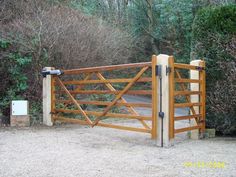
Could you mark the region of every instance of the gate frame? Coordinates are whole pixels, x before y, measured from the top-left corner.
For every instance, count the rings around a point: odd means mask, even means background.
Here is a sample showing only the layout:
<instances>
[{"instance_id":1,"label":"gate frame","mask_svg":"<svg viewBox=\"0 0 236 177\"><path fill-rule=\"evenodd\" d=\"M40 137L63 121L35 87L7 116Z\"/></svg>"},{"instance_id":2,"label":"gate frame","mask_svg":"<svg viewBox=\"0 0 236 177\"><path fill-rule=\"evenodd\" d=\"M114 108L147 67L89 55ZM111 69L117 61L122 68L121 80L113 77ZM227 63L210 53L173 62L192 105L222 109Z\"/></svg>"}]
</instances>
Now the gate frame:
<instances>
[{"instance_id":1,"label":"gate frame","mask_svg":"<svg viewBox=\"0 0 236 177\"><path fill-rule=\"evenodd\" d=\"M152 103L152 131L151 133L152 139L156 140L157 146L162 146L166 147L170 146L174 144L174 137L175 133L174 126L174 87L175 89L174 80L174 71L175 67L174 58L175 57L162 54L158 55L159 56L153 55L152 58L152 73L157 73L152 75L152 96L153 94ZM43 79L43 123L48 126L53 126L53 113L56 105L52 104L54 98L54 94L55 87L52 82L56 77L52 75L47 75ZM199 106L194 106L196 111L201 113L204 121L205 121L205 70L204 72L192 71L190 69L190 79L198 79L203 81L200 87L194 83L190 83L191 91L202 91L202 98L204 99L199 100L199 96L190 95L190 102L199 102L203 105L201 110ZM202 60L193 60L188 66L193 67L193 66L205 68L205 62ZM195 130L191 130L191 139L199 139L199 129ZM49 71L54 70L54 67L45 67L44 70ZM159 76L157 70L158 66L161 66L161 76ZM201 133L203 133L205 129L205 122L202 129L201 128ZM197 123L191 120L191 125L195 125ZM160 110L162 110L164 118L160 115ZM160 88L164 92L160 95ZM160 99L162 96L162 104L160 104ZM179 64L183 66L188 64ZM159 83L161 78L162 83L163 84Z\"/></svg>"}]
</instances>

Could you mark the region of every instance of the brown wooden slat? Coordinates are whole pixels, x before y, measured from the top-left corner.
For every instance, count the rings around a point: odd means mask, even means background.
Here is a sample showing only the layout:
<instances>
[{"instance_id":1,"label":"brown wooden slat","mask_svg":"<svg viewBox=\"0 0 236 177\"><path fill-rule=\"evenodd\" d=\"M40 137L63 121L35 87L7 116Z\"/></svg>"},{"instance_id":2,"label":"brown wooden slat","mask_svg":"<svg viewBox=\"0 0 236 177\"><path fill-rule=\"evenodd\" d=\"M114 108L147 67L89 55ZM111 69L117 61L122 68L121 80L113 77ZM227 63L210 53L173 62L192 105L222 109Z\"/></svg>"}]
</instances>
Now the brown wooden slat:
<instances>
[{"instance_id":1,"label":"brown wooden slat","mask_svg":"<svg viewBox=\"0 0 236 177\"><path fill-rule=\"evenodd\" d=\"M144 107L151 108L152 106L152 104L148 103L140 103L136 102L132 103L132 102L127 103L119 102L114 106L127 106L140 107ZM95 105L108 105L112 102L95 101L82 101L78 100L76 101L80 104L86 104L90 105L88 104ZM53 102L64 103L73 103L73 101L69 100L53 100Z\"/></svg>"},{"instance_id":2,"label":"brown wooden slat","mask_svg":"<svg viewBox=\"0 0 236 177\"><path fill-rule=\"evenodd\" d=\"M78 119L68 118L61 116L54 116L54 121L57 120L69 123L77 123L83 125L89 125L87 121Z\"/></svg>"},{"instance_id":3,"label":"brown wooden slat","mask_svg":"<svg viewBox=\"0 0 236 177\"><path fill-rule=\"evenodd\" d=\"M201 80L195 79L184 79L180 78L182 79L175 79L175 82L178 83L201 83Z\"/></svg>"},{"instance_id":4,"label":"brown wooden slat","mask_svg":"<svg viewBox=\"0 0 236 177\"><path fill-rule=\"evenodd\" d=\"M70 91L71 94L120 94L121 92L121 90L114 91L106 90L82 90L78 91ZM128 91L124 94L140 95L151 95L152 93L152 91L150 90L130 90ZM54 93L63 93L66 91L56 91Z\"/></svg>"},{"instance_id":5,"label":"brown wooden slat","mask_svg":"<svg viewBox=\"0 0 236 177\"><path fill-rule=\"evenodd\" d=\"M69 74L78 74L83 73L96 72L115 70L131 68L138 68L142 67L151 66L151 62L145 62L141 63L133 63L129 64L115 65L105 66L93 67L87 68L75 69L67 70L63 70L64 74L68 75Z\"/></svg>"},{"instance_id":6,"label":"brown wooden slat","mask_svg":"<svg viewBox=\"0 0 236 177\"><path fill-rule=\"evenodd\" d=\"M174 96L183 95L195 95L200 94L203 92L197 91L175 91L174 94Z\"/></svg>"},{"instance_id":7,"label":"brown wooden slat","mask_svg":"<svg viewBox=\"0 0 236 177\"><path fill-rule=\"evenodd\" d=\"M197 115L192 115L182 116L174 117L175 120L183 120L195 118L198 118L202 116L201 114L195 114Z\"/></svg>"},{"instance_id":8,"label":"brown wooden slat","mask_svg":"<svg viewBox=\"0 0 236 177\"><path fill-rule=\"evenodd\" d=\"M83 81L85 81L89 80L92 75L92 73L88 73L86 77L85 77ZM78 87L77 85L76 91L82 90L85 86L86 85L79 85ZM65 85L63 81L62 81L64 85Z\"/></svg>"},{"instance_id":9,"label":"brown wooden slat","mask_svg":"<svg viewBox=\"0 0 236 177\"><path fill-rule=\"evenodd\" d=\"M77 91L82 90L83 89L85 85L78 85L76 89L74 90ZM85 80L87 80L91 77L93 73L88 73L84 79ZM77 94L73 94L71 95L75 97L76 95ZM65 106L66 106L66 105L65 104Z\"/></svg>"},{"instance_id":10,"label":"brown wooden slat","mask_svg":"<svg viewBox=\"0 0 236 177\"><path fill-rule=\"evenodd\" d=\"M120 79L114 79L98 80L81 80L63 81L63 84L66 85L74 85L89 84L93 84L108 83L127 83L132 81L132 79L128 79L122 78ZM152 78L144 77L146 78L141 78L135 82L151 82L152 80Z\"/></svg>"},{"instance_id":11,"label":"brown wooden slat","mask_svg":"<svg viewBox=\"0 0 236 177\"><path fill-rule=\"evenodd\" d=\"M188 107L199 106L203 105L200 103L175 103L174 106L175 108Z\"/></svg>"},{"instance_id":12,"label":"brown wooden slat","mask_svg":"<svg viewBox=\"0 0 236 177\"><path fill-rule=\"evenodd\" d=\"M143 74L148 68L149 67L145 67L141 69L138 73L132 80L132 81L128 83L122 91L117 95L116 95L115 99L111 102L111 104L107 106L104 110L103 114L96 118L94 121L92 126L94 126L99 122L101 117L105 115L111 108L111 107L115 105L122 96L130 89L133 85Z\"/></svg>"},{"instance_id":13,"label":"brown wooden slat","mask_svg":"<svg viewBox=\"0 0 236 177\"><path fill-rule=\"evenodd\" d=\"M103 116L105 117L120 118L134 119L147 120L151 120L151 117L147 116L135 115L128 114L112 113L107 113L107 114ZM78 110L61 109L60 109L55 109L56 112L69 113L81 114L82 113ZM103 112L87 111L83 111L88 115L101 116Z\"/></svg>"},{"instance_id":14,"label":"brown wooden slat","mask_svg":"<svg viewBox=\"0 0 236 177\"><path fill-rule=\"evenodd\" d=\"M141 128L132 127L117 125L111 124L100 122L96 125L99 126L104 127L117 129L124 130L133 131L137 132L150 133L150 130ZM55 120L56 120L69 123L76 123L84 125L89 125L86 121L80 120L79 119L67 118L60 116L55 116Z\"/></svg>"},{"instance_id":15,"label":"brown wooden slat","mask_svg":"<svg viewBox=\"0 0 236 177\"><path fill-rule=\"evenodd\" d=\"M203 116L201 118L202 123L201 132L203 133L205 130L205 116L206 112L205 114L206 109L205 111L206 107L205 109L206 99L206 74L205 70L203 70L199 72L199 79L203 81L201 85L200 86L200 90L202 93L202 95L200 97L200 101L202 105L202 107L200 107L200 112ZM202 67L205 67L205 61L202 60L200 63L201 68Z\"/></svg>"},{"instance_id":16,"label":"brown wooden slat","mask_svg":"<svg viewBox=\"0 0 236 177\"><path fill-rule=\"evenodd\" d=\"M89 124L92 124L92 122L81 107L80 105L71 94L63 84L59 78L57 77L56 77L58 81L60 84L60 85L69 97L74 103L81 113L85 118Z\"/></svg>"},{"instance_id":17,"label":"brown wooden slat","mask_svg":"<svg viewBox=\"0 0 236 177\"><path fill-rule=\"evenodd\" d=\"M187 91L187 89L184 83L180 83L180 86L183 91ZM190 109L192 114L195 115L196 115L196 112L193 106L191 106ZM181 79L182 78L180 74L176 68L175 71L175 72L178 78ZM190 95L185 95L187 102L191 102L191 100ZM196 119L195 119L196 121L198 120Z\"/></svg>"},{"instance_id":18,"label":"brown wooden slat","mask_svg":"<svg viewBox=\"0 0 236 177\"><path fill-rule=\"evenodd\" d=\"M174 93L175 89L174 78L174 70L172 69L171 73L170 71L168 78L169 76L169 115L170 119L169 124L169 138L172 139L173 139L175 135L174 134L174 130L175 126L174 121L174 111L175 113L174 106L175 100ZM169 62L168 60L169 67L174 68L174 57L172 56L168 58Z\"/></svg>"},{"instance_id":19,"label":"brown wooden slat","mask_svg":"<svg viewBox=\"0 0 236 177\"><path fill-rule=\"evenodd\" d=\"M174 63L174 67L180 69L184 69L195 70L199 70L199 68L193 65L178 63ZM204 67L203 68L204 70Z\"/></svg>"},{"instance_id":20,"label":"brown wooden slat","mask_svg":"<svg viewBox=\"0 0 236 177\"><path fill-rule=\"evenodd\" d=\"M201 128L201 126L191 126L193 127L188 127L177 129L176 128L174 132L176 133L179 133L187 131L191 131L192 130Z\"/></svg>"},{"instance_id":21,"label":"brown wooden slat","mask_svg":"<svg viewBox=\"0 0 236 177\"><path fill-rule=\"evenodd\" d=\"M151 130L147 129L140 128L130 127L118 125L104 123L102 122L98 122L98 124L96 125L109 128L113 128L123 130L133 131L137 132L150 133Z\"/></svg>"},{"instance_id":22,"label":"brown wooden slat","mask_svg":"<svg viewBox=\"0 0 236 177\"><path fill-rule=\"evenodd\" d=\"M157 137L157 128L158 106L157 108L158 100L157 91L158 89L158 85L156 73L157 57L158 56L154 55L152 57L152 131L151 133L152 139L156 139Z\"/></svg>"},{"instance_id":23,"label":"brown wooden slat","mask_svg":"<svg viewBox=\"0 0 236 177\"><path fill-rule=\"evenodd\" d=\"M134 107L128 106L128 111L132 114L139 115L135 109L132 108ZM112 91L116 91L116 89L109 83L107 83L105 84L108 89ZM96 74L99 79L104 81L105 80L106 80L101 73L97 72L99 73L96 73ZM146 124L144 120L139 120L144 127L148 129L150 129L150 127ZM127 102L122 96L120 99L122 103L127 103ZM116 104L117 106L117 103Z\"/></svg>"}]
</instances>

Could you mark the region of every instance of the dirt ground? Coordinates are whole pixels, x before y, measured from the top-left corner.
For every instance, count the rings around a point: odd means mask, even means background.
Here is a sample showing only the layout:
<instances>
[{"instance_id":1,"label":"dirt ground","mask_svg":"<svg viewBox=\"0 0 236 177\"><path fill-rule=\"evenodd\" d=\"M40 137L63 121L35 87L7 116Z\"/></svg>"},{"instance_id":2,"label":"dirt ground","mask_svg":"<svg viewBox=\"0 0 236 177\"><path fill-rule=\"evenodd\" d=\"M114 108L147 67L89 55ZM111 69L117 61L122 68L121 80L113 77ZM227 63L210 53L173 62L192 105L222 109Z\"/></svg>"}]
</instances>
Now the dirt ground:
<instances>
[{"instance_id":1,"label":"dirt ground","mask_svg":"<svg viewBox=\"0 0 236 177\"><path fill-rule=\"evenodd\" d=\"M236 139L232 138L218 138L199 140L183 140L169 148L161 148L155 146L155 141L151 140L149 134L131 132L99 127L91 128L78 125L63 125L50 128L44 127L16 128L0 128L0 176L3 177L90 177L108 177L112 176L123 177L147 177L151 176L155 177L200 176L212 177L219 176L225 177L236 176ZM225 162L225 168L212 168L206 164L211 162ZM202 168L196 164L200 162L205 164ZM186 167L187 163L192 165Z\"/></svg>"}]
</instances>

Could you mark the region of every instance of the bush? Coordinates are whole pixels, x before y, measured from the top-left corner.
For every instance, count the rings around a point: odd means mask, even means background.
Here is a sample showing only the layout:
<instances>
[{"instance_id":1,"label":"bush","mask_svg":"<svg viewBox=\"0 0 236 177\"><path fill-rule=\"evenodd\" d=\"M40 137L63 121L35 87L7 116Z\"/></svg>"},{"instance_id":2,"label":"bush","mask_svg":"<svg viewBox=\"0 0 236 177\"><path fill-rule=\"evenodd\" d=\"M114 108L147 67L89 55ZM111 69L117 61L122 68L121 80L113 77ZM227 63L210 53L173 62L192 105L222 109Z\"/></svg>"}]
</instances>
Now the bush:
<instances>
[{"instance_id":1,"label":"bush","mask_svg":"<svg viewBox=\"0 0 236 177\"><path fill-rule=\"evenodd\" d=\"M41 110L35 108L41 100L41 90L42 78L39 74L44 66L53 66L62 69L67 69L101 65L106 65L120 63L126 63L133 53L130 50L132 42L132 38L126 33L107 24L101 20L91 16L86 16L79 11L68 7L66 1L63 3L51 3L47 0L41 1L27 0L4 0L1 2L0 13L1 20L0 23L0 41L1 49L0 62L1 73L5 80L1 79L2 84L0 86L0 98L7 101L2 102L1 110L5 106L9 106L9 101L13 99L28 99L31 103L35 101L33 104L34 110ZM29 63L20 63L25 61L30 58ZM20 89L22 90L13 90L10 88Z\"/></svg>"},{"instance_id":2,"label":"bush","mask_svg":"<svg viewBox=\"0 0 236 177\"><path fill-rule=\"evenodd\" d=\"M192 38L192 53L193 59L203 58L206 60L207 74L207 108L206 112L207 120L207 126L216 128L217 132L224 135L236 135L236 5L232 5L228 6L206 8L199 11L194 20Z\"/></svg>"}]
</instances>

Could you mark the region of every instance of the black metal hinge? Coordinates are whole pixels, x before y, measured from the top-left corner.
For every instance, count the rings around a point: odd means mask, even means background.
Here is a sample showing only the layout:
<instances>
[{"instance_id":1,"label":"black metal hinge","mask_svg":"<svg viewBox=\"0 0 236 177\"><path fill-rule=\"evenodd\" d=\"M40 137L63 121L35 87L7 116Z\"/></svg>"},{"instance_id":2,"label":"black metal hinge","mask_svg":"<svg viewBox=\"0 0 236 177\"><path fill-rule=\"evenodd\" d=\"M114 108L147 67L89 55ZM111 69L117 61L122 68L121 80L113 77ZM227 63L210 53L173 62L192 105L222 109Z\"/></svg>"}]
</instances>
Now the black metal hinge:
<instances>
[{"instance_id":1,"label":"black metal hinge","mask_svg":"<svg viewBox=\"0 0 236 177\"><path fill-rule=\"evenodd\" d=\"M166 75L168 75L171 71L171 67L166 66Z\"/></svg>"},{"instance_id":2,"label":"black metal hinge","mask_svg":"<svg viewBox=\"0 0 236 177\"><path fill-rule=\"evenodd\" d=\"M162 66L160 65L156 65L156 76L162 77L160 76L162 76Z\"/></svg>"}]
</instances>

